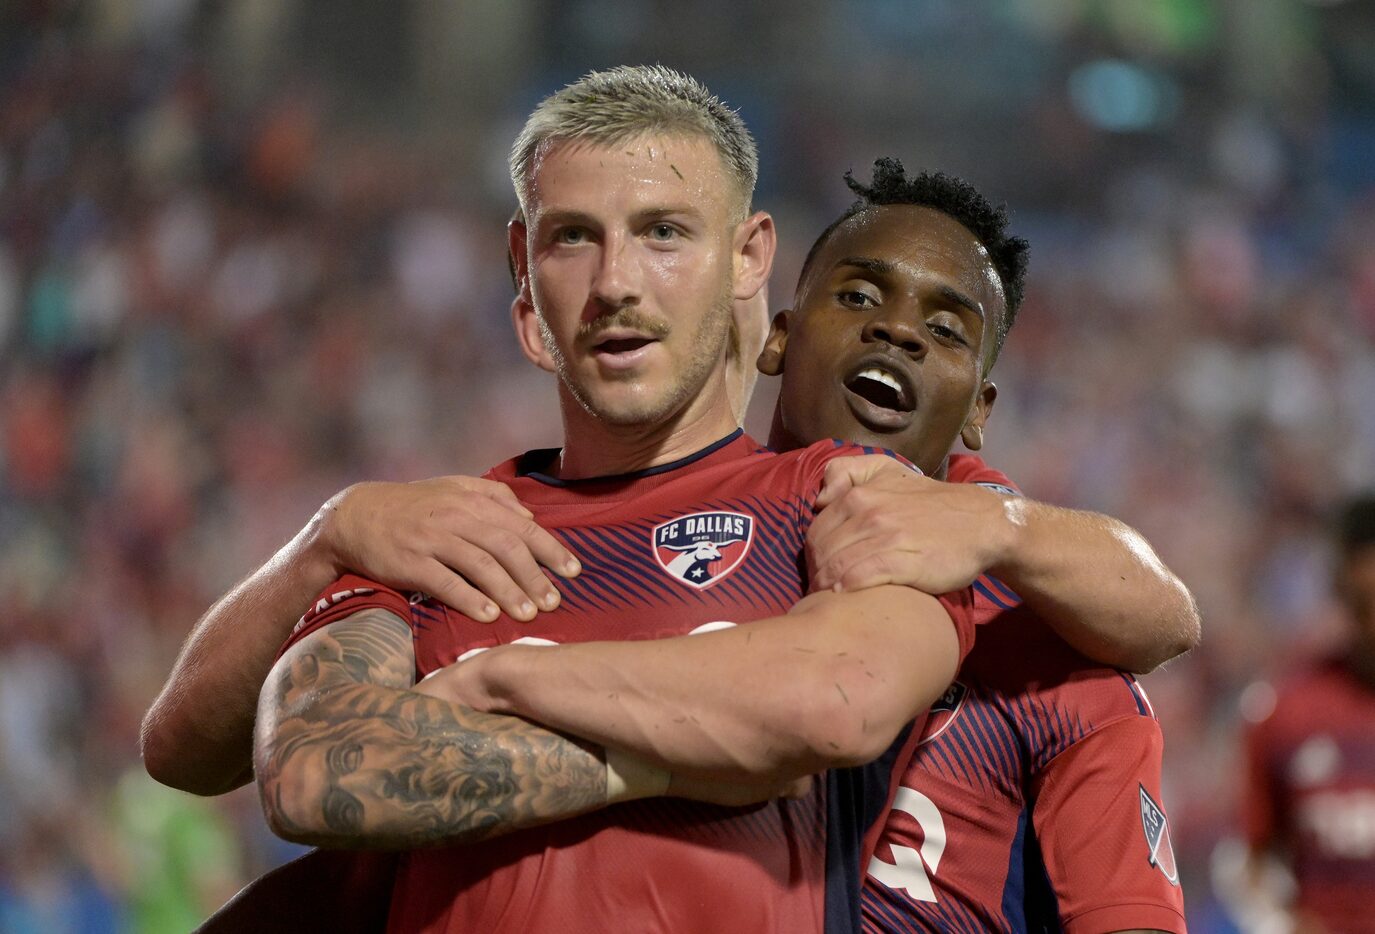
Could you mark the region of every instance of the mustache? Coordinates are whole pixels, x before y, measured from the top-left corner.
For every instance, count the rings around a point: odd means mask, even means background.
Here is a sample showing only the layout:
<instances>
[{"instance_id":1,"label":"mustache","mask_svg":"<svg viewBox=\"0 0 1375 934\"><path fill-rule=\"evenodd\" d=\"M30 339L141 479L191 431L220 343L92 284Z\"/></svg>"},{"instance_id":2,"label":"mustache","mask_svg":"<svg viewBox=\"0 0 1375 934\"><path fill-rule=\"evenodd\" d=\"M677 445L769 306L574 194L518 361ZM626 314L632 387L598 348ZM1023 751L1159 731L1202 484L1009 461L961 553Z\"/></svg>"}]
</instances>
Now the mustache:
<instances>
[{"instance_id":1,"label":"mustache","mask_svg":"<svg viewBox=\"0 0 1375 934\"><path fill-rule=\"evenodd\" d=\"M655 338L662 339L670 333L671 329L667 323L644 314L631 307L622 307L611 313L582 323L579 327L577 334L578 340L588 340L610 329L619 328L633 330Z\"/></svg>"}]
</instances>

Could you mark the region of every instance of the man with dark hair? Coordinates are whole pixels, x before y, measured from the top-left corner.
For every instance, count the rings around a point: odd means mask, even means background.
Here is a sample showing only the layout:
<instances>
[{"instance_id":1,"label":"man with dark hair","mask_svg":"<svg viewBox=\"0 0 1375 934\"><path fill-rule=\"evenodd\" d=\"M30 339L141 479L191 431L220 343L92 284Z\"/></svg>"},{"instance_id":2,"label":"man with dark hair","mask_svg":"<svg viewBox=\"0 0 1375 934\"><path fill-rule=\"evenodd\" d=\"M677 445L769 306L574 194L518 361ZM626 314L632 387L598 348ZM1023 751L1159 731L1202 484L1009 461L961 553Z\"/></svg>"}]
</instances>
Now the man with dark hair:
<instances>
[{"instance_id":1,"label":"man with dark hair","mask_svg":"<svg viewBox=\"0 0 1375 934\"><path fill-rule=\"evenodd\" d=\"M1375 881L1375 492L1368 492L1345 503L1334 526L1334 592L1349 624L1347 643L1340 654L1286 677L1276 689L1260 683L1247 691L1254 703L1269 709L1249 712L1253 721L1246 734L1247 777L1243 797L1244 832L1250 850L1249 883L1242 912L1255 930L1355 932L1375 930L1371 912ZM1274 873L1268 870L1276 859L1293 875L1292 905L1275 897Z\"/></svg>"}]
</instances>

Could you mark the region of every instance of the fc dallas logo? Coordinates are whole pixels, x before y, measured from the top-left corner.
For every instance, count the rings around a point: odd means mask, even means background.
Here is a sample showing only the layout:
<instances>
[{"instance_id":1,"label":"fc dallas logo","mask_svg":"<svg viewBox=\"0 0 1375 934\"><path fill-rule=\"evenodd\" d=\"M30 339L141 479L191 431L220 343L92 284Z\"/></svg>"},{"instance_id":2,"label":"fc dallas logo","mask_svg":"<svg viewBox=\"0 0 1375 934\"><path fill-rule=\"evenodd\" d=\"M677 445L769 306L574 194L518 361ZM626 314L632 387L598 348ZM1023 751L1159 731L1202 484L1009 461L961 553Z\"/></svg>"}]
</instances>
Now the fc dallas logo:
<instances>
[{"instance_id":1,"label":"fc dallas logo","mask_svg":"<svg viewBox=\"0 0 1375 934\"><path fill-rule=\"evenodd\" d=\"M738 513L713 511L694 513L673 518L654 527L651 532L653 552L659 565L676 579L697 589L704 589L722 579L740 565L750 548L754 526L754 517Z\"/></svg>"}]
</instances>

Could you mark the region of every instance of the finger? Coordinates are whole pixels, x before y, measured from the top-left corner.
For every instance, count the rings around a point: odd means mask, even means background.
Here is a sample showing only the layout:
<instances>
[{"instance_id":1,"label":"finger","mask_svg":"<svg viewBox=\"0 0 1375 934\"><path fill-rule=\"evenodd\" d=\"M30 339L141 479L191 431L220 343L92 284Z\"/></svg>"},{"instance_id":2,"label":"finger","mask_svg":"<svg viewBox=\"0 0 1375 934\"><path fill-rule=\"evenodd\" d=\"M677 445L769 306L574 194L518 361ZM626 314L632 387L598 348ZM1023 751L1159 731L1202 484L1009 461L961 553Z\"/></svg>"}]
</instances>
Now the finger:
<instances>
[{"instance_id":1,"label":"finger","mask_svg":"<svg viewBox=\"0 0 1375 934\"><path fill-rule=\"evenodd\" d=\"M818 568L813 585L815 589L856 590L885 583L902 582L895 577L900 569L908 569L913 562L903 561L907 556L898 553L896 549L885 547L875 540L864 540L832 553L824 566Z\"/></svg>"},{"instance_id":2,"label":"finger","mask_svg":"<svg viewBox=\"0 0 1375 934\"><path fill-rule=\"evenodd\" d=\"M507 548L515 565L508 564L501 555L494 553L508 568L517 579L532 586L534 590L527 590L528 595L537 602L550 595L557 603L557 593L547 579L531 562L536 562L565 577L575 577L581 570L581 565L576 556L560 541L531 518L517 518L503 507L496 507L489 503L487 509L475 502L474 513L483 531L498 530L514 536L522 544L518 547L508 541ZM477 543L477 535L463 536ZM530 556L530 563L523 560L526 556Z\"/></svg>"},{"instance_id":3,"label":"finger","mask_svg":"<svg viewBox=\"0 0 1375 934\"><path fill-rule=\"evenodd\" d=\"M475 541L471 542L455 536L438 549L435 556L463 577L470 585L497 605L511 618L522 621L533 619L537 612L536 605L524 589L518 585L502 562L493 552L505 550L504 542L496 545L494 535L488 534L483 536L474 536ZM526 560L533 566L533 561L525 551ZM505 559L510 560L509 554L504 554Z\"/></svg>"},{"instance_id":4,"label":"finger","mask_svg":"<svg viewBox=\"0 0 1375 934\"><path fill-rule=\"evenodd\" d=\"M836 458L827 463L823 476L823 482L816 501L816 508L820 510L825 508L859 482L859 478L864 475L865 469L862 463L866 457L853 456Z\"/></svg>"},{"instance_id":5,"label":"finger","mask_svg":"<svg viewBox=\"0 0 1375 934\"><path fill-rule=\"evenodd\" d=\"M546 611L556 608L560 600L559 592L546 575L537 559L542 552L546 559L557 560L550 555L567 551L556 540L532 521L523 520L516 531L500 527L485 527L464 539L455 538L478 547L496 560L510 578L537 607ZM496 593L488 593L495 599L500 600ZM530 538L536 543L532 549Z\"/></svg>"},{"instance_id":6,"label":"finger","mask_svg":"<svg viewBox=\"0 0 1375 934\"><path fill-rule=\"evenodd\" d=\"M500 612L497 605L465 580L452 569L438 560L430 559L422 565L416 575L415 584L425 593L438 599L455 610L479 622L494 622Z\"/></svg>"},{"instance_id":7,"label":"finger","mask_svg":"<svg viewBox=\"0 0 1375 934\"><path fill-rule=\"evenodd\" d=\"M914 577L911 573L903 574L904 570L911 571L899 556L883 552L869 552L855 557L847 556L848 564L832 585L832 589L842 592L852 592L886 584L905 584L916 586Z\"/></svg>"},{"instance_id":8,"label":"finger","mask_svg":"<svg viewBox=\"0 0 1375 934\"><path fill-rule=\"evenodd\" d=\"M911 475L911 471L901 465L892 458L885 455L859 455L836 458L828 463L825 470L822 487L817 500L817 509L823 509L851 488L869 483L893 470L901 472L891 476Z\"/></svg>"},{"instance_id":9,"label":"finger","mask_svg":"<svg viewBox=\"0 0 1375 934\"><path fill-rule=\"evenodd\" d=\"M534 514L522 504L511 489L503 483L478 479L468 488L507 508L512 510L528 519L534 519Z\"/></svg>"},{"instance_id":10,"label":"finger","mask_svg":"<svg viewBox=\"0 0 1375 934\"><path fill-rule=\"evenodd\" d=\"M815 533L810 530L805 544L809 564L816 576L812 583L827 588L844 569L837 567L836 557L860 548L861 554L881 548L890 538L878 524L862 515L848 518L831 529ZM830 582L822 583L823 572L832 576Z\"/></svg>"}]
</instances>

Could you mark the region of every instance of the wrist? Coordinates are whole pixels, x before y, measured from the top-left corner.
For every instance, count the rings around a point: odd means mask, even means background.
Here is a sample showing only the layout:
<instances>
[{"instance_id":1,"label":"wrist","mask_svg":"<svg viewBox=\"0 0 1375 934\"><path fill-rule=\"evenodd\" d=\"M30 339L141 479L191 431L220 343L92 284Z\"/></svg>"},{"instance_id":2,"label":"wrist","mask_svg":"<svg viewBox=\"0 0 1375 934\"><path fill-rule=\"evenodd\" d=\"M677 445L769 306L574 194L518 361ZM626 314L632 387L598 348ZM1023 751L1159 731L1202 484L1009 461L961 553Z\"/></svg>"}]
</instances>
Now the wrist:
<instances>
[{"instance_id":1,"label":"wrist","mask_svg":"<svg viewBox=\"0 0 1375 934\"><path fill-rule=\"evenodd\" d=\"M985 491L998 499L998 512L993 534L988 538L993 544L993 559L988 563L987 572L1010 586L1024 575L1029 560L1034 556L1033 537L1034 516L1030 501L1023 497L1006 495Z\"/></svg>"},{"instance_id":2,"label":"wrist","mask_svg":"<svg viewBox=\"0 0 1375 934\"><path fill-rule=\"evenodd\" d=\"M340 539L340 508L352 487L347 487L327 499L301 531L300 539L301 543L300 556L301 563L316 572L330 576L326 583L356 569L349 566L338 546Z\"/></svg>"},{"instance_id":3,"label":"wrist","mask_svg":"<svg viewBox=\"0 0 1375 934\"><path fill-rule=\"evenodd\" d=\"M650 764L630 754L609 747L604 749L606 774L606 802L610 804L642 798L663 796L667 791L672 777L668 771Z\"/></svg>"}]
</instances>

